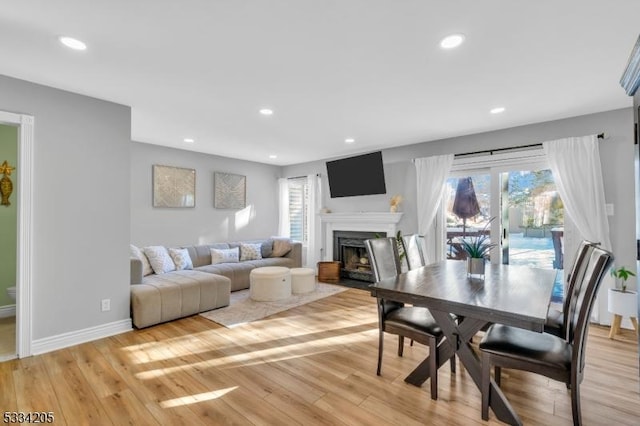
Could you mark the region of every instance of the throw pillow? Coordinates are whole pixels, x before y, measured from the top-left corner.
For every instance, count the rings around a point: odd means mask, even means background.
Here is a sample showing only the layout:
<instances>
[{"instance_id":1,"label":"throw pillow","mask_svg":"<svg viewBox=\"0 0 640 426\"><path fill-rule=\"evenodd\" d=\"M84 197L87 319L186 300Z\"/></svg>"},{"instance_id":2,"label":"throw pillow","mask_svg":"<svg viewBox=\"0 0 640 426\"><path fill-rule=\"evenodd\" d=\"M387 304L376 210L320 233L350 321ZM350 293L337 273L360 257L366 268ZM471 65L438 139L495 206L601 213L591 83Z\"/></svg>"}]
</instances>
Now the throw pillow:
<instances>
[{"instance_id":1,"label":"throw pillow","mask_svg":"<svg viewBox=\"0 0 640 426\"><path fill-rule=\"evenodd\" d=\"M239 247L234 248L226 249L210 249L212 261L211 264L230 263L239 263Z\"/></svg>"},{"instance_id":2,"label":"throw pillow","mask_svg":"<svg viewBox=\"0 0 640 426\"><path fill-rule=\"evenodd\" d=\"M143 272L142 271L144 277L153 273L153 270L151 266L147 257L140 248L130 243L130 256L138 259L142 262Z\"/></svg>"},{"instance_id":3,"label":"throw pillow","mask_svg":"<svg viewBox=\"0 0 640 426\"><path fill-rule=\"evenodd\" d=\"M166 248L162 246L151 246L143 248L144 252L148 258L150 263L153 270L156 274L161 274L175 270L175 265L168 252Z\"/></svg>"},{"instance_id":4,"label":"throw pillow","mask_svg":"<svg viewBox=\"0 0 640 426\"><path fill-rule=\"evenodd\" d=\"M271 257L280 257L284 256L291 251L292 247L291 241L289 238L281 237L272 237L273 241L274 241L273 245L273 249Z\"/></svg>"},{"instance_id":5,"label":"throw pillow","mask_svg":"<svg viewBox=\"0 0 640 426\"><path fill-rule=\"evenodd\" d=\"M187 249L183 248L184 249L168 248L169 254L173 261L176 267L176 270L180 270L193 269L193 264Z\"/></svg>"},{"instance_id":6,"label":"throw pillow","mask_svg":"<svg viewBox=\"0 0 640 426\"><path fill-rule=\"evenodd\" d=\"M243 243L240 247L240 255L241 253L240 261L255 260L259 260L263 258L261 253L262 244L259 243L255 244L247 243Z\"/></svg>"}]
</instances>

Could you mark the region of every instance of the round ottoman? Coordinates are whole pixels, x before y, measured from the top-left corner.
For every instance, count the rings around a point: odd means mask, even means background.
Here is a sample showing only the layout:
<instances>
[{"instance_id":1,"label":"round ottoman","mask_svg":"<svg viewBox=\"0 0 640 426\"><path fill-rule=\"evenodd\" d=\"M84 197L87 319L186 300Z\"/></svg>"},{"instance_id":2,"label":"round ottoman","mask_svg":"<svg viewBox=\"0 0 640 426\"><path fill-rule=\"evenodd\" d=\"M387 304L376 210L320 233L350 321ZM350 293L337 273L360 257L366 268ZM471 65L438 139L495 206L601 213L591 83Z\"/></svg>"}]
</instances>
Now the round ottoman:
<instances>
[{"instance_id":1,"label":"round ottoman","mask_svg":"<svg viewBox=\"0 0 640 426\"><path fill-rule=\"evenodd\" d=\"M291 280L292 293L297 294L306 293L314 291L316 287L315 270L310 268L290 268Z\"/></svg>"},{"instance_id":2,"label":"round ottoman","mask_svg":"<svg viewBox=\"0 0 640 426\"><path fill-rule=\"evenodd\" d=\"M250 298L257 301L273 301L285 299L291 296L291 276L289 268L283 267L262 267L253 269L250 273Z\"/></svg>"}]
</instances>

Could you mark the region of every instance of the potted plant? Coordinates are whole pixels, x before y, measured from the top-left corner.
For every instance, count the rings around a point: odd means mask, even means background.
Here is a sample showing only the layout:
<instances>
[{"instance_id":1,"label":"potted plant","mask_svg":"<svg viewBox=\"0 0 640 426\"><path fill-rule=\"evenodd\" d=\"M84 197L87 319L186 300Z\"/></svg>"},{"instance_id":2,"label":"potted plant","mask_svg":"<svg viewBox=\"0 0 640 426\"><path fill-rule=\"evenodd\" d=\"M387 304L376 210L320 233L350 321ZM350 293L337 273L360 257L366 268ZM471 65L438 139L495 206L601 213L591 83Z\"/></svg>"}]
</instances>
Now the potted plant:
<instances>
[{"instance_id":1,"label":"potted plant","mask_svg":"<svg viewBox=\"0 0 640 426\"><path fill-rule=\"evenodd\" d=\"M608 288L608 311L614 315L609 335L609 338L614 338L620 328L622 317L628 316L634 319L637 315L638 309L636 292L627 290L627 280L636 274L627 269L623 266L611 269L611 274L616 280L620 284L619 288Z\"/></svg>"},{"instance_id":2,"label":"potted plant","mask_svg":"<svg viewBox=\"0 0 640 426\"><path fill-rule=\"evenodd\" d=\"M484 227L483 230L474 236L462 238L460 243L461 249L467 254L467 271L469 275L484 275L486 260L492 248L498 245L495 243L491 243L486 231L494 219L495 218L491 218Z\"/></svg>"},{"instance_id":3,"label":"potted plant","mask_svg":"<svg viewBox=\"0 0 640 426\"><path fill-rule=\"evenodd\" d=\"M617 281L620 280L620 289L622 292L626 292L627 280L632 276L636 276L633 272L628 270L625 266L622 266L618 268L611 268L611 275L616 278Z\"/></svg>"}]
</instances>

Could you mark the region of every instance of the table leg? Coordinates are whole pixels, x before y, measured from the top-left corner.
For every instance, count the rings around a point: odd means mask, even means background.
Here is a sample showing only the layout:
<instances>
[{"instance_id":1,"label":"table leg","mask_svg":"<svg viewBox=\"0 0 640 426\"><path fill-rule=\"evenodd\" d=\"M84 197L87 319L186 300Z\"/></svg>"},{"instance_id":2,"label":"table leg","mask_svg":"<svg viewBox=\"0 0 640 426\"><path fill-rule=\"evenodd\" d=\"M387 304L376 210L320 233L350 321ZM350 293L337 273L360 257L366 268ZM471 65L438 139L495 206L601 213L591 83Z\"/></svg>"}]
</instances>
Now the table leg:
<instances>
[{"instance_id":1,"label":"table leg","mask_svg":"<svg viewBox=\"0 0 640 426\"><path fill-rule=\"evenodd\" d=\"M481 362L470 344L471 338L488 322L467 317L458 324L449 313L438 311L431 309L431 313L442 329L446 339L441 340L437 350L437 362L438 368L445 363L455 352L479 390L481 387ZM495 381L491 379L490 386L489 403L496 417L503 422L514 425L521 425L522 423ZM429 357L423 361L405 378L405 382L420 387L429 376Z\"/></svg>"},{"instance_id":2,"label":"table leg","mask_svg":"<svg viewBox=\"0 0 640 426\"><path fill-rule=\"evenodd\" d=\"M613 339L615 335L619 332L620 327L622 318L622 316L617 314L614 314L614 316L609 335L608 338Z\"/></svg>"},{"instance_id":3,"label":"table leg","mask_svg":"<svg viewBox=\"0 0 640 426\"><path fill-rule=\"evenodd\" d=\"M638 322L636 318L637 317L630 317L630 319L634 327L636 334L637 336L639 332L638 326Z\"/></svg>"}]
</instances>

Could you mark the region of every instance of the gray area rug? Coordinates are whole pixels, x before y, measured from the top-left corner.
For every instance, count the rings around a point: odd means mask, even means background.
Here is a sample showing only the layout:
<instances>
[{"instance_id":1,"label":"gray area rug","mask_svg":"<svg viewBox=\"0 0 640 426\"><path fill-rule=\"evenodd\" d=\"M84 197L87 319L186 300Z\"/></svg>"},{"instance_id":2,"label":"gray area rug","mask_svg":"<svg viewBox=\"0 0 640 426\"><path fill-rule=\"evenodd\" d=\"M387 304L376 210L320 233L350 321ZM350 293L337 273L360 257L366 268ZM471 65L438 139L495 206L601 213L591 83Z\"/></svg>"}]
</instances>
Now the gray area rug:
<instances>
[{"instance_id":1,"label":"gray area rug","mask_svg":"<svg viewBox=\"0 0 640 426\"><path fill-rule=\"evenodd\" d=\"M349 289L344 287L325 283L317 283L316 290L309 293L297 295L293 295L289 298L278 301L265 302L253 301L249 296L250 294L248 289L234 292L231 293L230 304L229 306L202 313L199 314L207 319L211 320L228 328L232 328L242 324L261 319L280 312L299 306L348 290Z\"/></svg>"}]
</instances>

